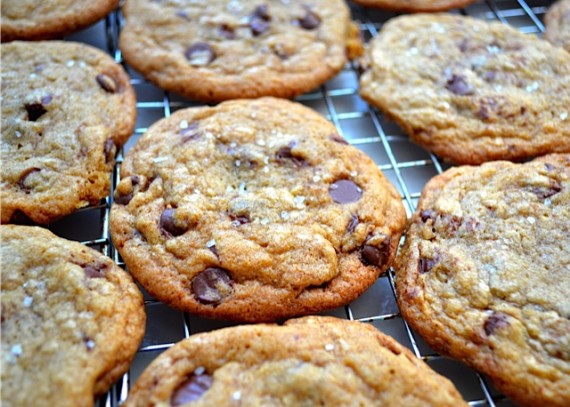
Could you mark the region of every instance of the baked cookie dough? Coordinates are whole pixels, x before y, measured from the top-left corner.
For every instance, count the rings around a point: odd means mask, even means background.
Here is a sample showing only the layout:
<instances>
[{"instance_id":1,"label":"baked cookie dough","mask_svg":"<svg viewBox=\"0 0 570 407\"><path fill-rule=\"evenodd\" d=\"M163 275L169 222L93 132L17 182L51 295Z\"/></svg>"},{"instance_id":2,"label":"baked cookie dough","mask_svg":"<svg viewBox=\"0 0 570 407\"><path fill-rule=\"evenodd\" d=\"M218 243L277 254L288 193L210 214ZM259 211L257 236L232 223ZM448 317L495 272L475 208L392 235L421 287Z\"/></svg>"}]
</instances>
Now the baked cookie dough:
<instances>
[{"instance_id":1,"label":"baked cookie dough","mask_svg":"<svg viewBox=\"0 0 570 407\"><path fill-rule=\"evenodd\" d=\"M315 112L299 104L281 99L231 100L216 106L180 110L151 126L124 159L110 219L111 234L115 245L133 276L156 298L173 307L210 318L257 322L314 313L346 304L365 291L392 262L407 218L400 197L371 159L341 138L332 124Z\"/></svg>"},{"instance_id":2,"label":"baked cookie dough","mask_svg":"<svg viewBox=\"0 0 570 407\"><path fill-rule=\"evenodd\" d=\"M196 405L201 406L264 405L274 404L294 406L301 405L344 406L352 405L381 406L393 405L420 406L467 406L452 384L445 378L436 373L407 349L369 324L326 317L306 317L288 321L282 326L264 324L232 327L192 336L168 349L150 364L131 390L124 407Z\"/></svg>"},{"instance_id":3,"label":"baked cookie dough","mask_svg":"<svg viewBox=\"0 0 570 407\"><path fill-rule=\"evenodd\" d=\"M1 177L1 223L13 222L23 217L42 224L47 224L90 204L96 204L110 192L110 175L113 168L116 150L131 134L134 128L136 112L136 97L128 77L120 65L102 51L83 44L57 41L15 42L1 45L2 128Z\"/></svg>"},{"instance_id":4,"label":"baked cookie dough","mask_svg":"<svg viewBox=\"0 0 570 407\"><path fill-rule=\"evenodd\" d=\"M349 10L343 0L271 0L259 1L211 0L206 2L162 0L129 0L122 9L127 22L120 35L120 47L126 62L152 82L163 88L183 95L188 98L205 102L215 102L229 99L271 96L290 98L312 90L337 74L347 62L347 54L352 57L360 54L361 46L358 27L351 21Z\"/></svg>"},{"instance_id":5,"label":"baked cookie dough","mask_svg":"<svg viewBox=\"0 0 570 407\"><path fill-rule=\"evenodd\" d=\"M142 339L145 326L145 316L142 295L130 276L102 254L79 243L59 238L47 230L38 227L2 225L0 229L2 244L0 248L2 262L1 299L2 361L1 366L2 406L91 406L96 397L102 394L126 371Z\"/></svg>"},{"instance_id":6,"label":"baked cookie dough","mask_svg":"<svg viewBox=\"0 0 570 407\"><path fill-rule=\"evenodd\" d=\"M451 9L464 7L474 2L476 0L354 0L354 2L367 7L374 7L401 12L430 12L450 10Z\"/></svg>"},{"instance_id":7,"label":"baked cookie dough","mask_svg":"<svg viewBox=\"0 0 570 407\"><path fill-rule=\"evenodd\" d=\"M43 40L59 38L92 25L118 7L119 0L2 0L1 5L1 17L0 21L1 33L1 41L6 42L16 40Z\"/></svg>"},{"instance_id":8,"label":"baked cookie dough","mask_svg":"<svg viewBox=\"0 0 570 407\"><path fill-rule=\"evenodd\" d=\"M497 22L491 23L469 17L446 14L418 14L398 17L389 21L369 46L365 63L367 69L360 79L360 91L362 96L402 126L412 140L444 159L459 164L476 164L493 160L521 160L553 152L564 153L570 152L570 54L544 41Z\"/></svg>"},{"instance_id":9,"label":"baked cookie dough","mask_svg":"<svg viewBox=\"0 0 570 407\"><path fill-rule=\"evenodd\" d=\"M528 163L492 162L476 167L455 167L434 178L426 185L406 236L406 242L398 257L396 283L399 304L404 317L432 348L443 354L459 359L489 376L497 388L520 405L535 406L570 406L570 155L550 155Z\"/></svg>"},{"instance_id":10,"label":"baked cookie dough","mask_svg":"<svg viewBox=\"0 0 570 407\"><path fill-rule=\"evenodd\" d=\"M563 48L570 53L570 0L559 0L549 8L544 18L546 29L544 35L546 39L555 45Z\"/></svg>"}]
</instances>

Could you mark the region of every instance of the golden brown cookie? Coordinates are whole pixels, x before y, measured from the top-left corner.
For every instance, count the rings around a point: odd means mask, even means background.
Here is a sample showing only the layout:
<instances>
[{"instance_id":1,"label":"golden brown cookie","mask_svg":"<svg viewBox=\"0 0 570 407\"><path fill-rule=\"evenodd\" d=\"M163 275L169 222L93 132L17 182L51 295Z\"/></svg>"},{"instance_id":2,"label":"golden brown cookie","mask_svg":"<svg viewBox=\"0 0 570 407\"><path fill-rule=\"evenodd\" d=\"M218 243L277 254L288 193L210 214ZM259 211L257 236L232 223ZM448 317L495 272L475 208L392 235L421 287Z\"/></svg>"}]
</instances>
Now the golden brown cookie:
<instances>
[{"instance_id":1,"label":"golden brown cookie","mask_svg":"<svg viewBox=\"0 0 570 407\"><path fill-rule=\"evenodd\" d=\"M530 406L570 406L570 155L549 155L523 165L503 161L486 163L478 167L458 167L449 170L431 180L425 188L406 235L406 242L398 257L396 283L398 299L403 316L431 347L443 354L456 358L488 375L499 390L519 404Z\"/></svg>"},{"instance_id":2,"label":"golden brown cookie","mask_svg":"<svg viewBox=\"0 0 570 407\"><path fill-rule=\"evenodd\" d=\"M291 98L313 89L337 74L347 62L347 53L354 57L361 48L358 28L351 22L349 10L343 0L273 0L240 2L232 0L213 0L206 2L159 0L129 0L122 9L127 21L120 38L120 47L127 63L140 72L148 79L162 88L181 94L191 99L212 102L230 99L269 96Z\"/></svg>"},{"instance_id":3,"label":"golden brown cookie","mask_svg":"<svg viewBox=\"0 0 570 407\"><path fill-rule=\"evenodd\" d=\"M36 222L45 224L60 218L90 204L96 204L109 194L111 173L117 148L123 144L133 131L136 113L136 100L134 91L124 70L109 56L99 50L83 44L57 41L43 42L16 42L1 45L2 126L1 209L1 223L12 222L22 214Z\"/></svg>"},{"instance_id":4,"label":"golden brown cookie","mask_svg":"<svg viewBox=\"0 0 570 407\"><path fill-rule=\"evenodd\" d=\"M59 38L87 27L104 17L118 6L119 0L2 0L1 5L1 38L2 42L17 40L43 40Z\"/></svg>"},{"instance_id":5,"label":"golden brown cookie","mask_svg":"<svg viewBox=\"0 0 570 407\"><path fill-rule=\"evenodd\" d=\"M48 406L91 406L96 397L104 393L126 371L142 339L145 326L145 316L142 295L130 276L102 254L79 243L59 238L47 230L37 227L2 225L0 229L2 243L0 247L2 262L1 298L2 362L2 405L7 407L44 405Z\"/></svg>"},{"instance_id":6,"label":"golden brown cookie","mask_svg":"<svg viewBox=\"0 0 570 407\"><path fill-rule=\"evenodd\" d=\"M476 164L497 159L520 160L553 152L570 153L570 54L544 41L497 22L487 22L464 16L445 14L419 14L398 17L389 21L372 41L369 47L366 60L367 70L360 78L361 96L399 123L412 140L446 160L461 164Z\"/></svg>"},{"instance_id":7,"label":"golden brown cookie","mask_svg":"<svg viewBox=\"0 0 570 407\"><path fill-rule=\"evenodd\" d=\"M559 0L552 5L548 10L544 18L546 30L544 34L545 38L552 43L565 49L570 53L570 0Z\"/></svg>"},{"instance_id":8,"label":"golden brown cookie","mask_svg":"<svg viewBox=\"0 0 570 407\"><path fill-rule=\"evenodd\" d=\"M217 106L178 110L173 115L154 124L125 156L111 212L111 234L115 245L133 276L156 298L176 308L207 317L247 321L265 321L317 312L346 304L366 290L391 264L406 220L401 198L371 159L341 138L332 124L316 113L302 105L281 99L263 98L225 102Z\"/></svg>"},{"instance_id":9,"label":"golden brown cookie","mask_svg":"<svg viewBox=\"0 0 570 407\"><path fill-rule=\"evenodd\" d=\"M451 9L464 7L474 2L476 0L354 0L355 2L367 7L375 7L394 11L405 12L430 12L450 10Z\"/></svg>"},{"instance_id":10,"label":"golden brown cookie","mask_svg":"<svg viewBox=\"0 0 570 407\"><path fill-rule=\"evenodd\" d=\"M130 392L124 407L197 405L202 406L264 405L312 406L352 406L356 405L375 406L397 405L416 406L467 406L451 382L433 371L407 349L369 324L326 317L306 317L288 321L282 326L265 324L232 327L192 336L170 348L149 365Z\"/></svg>"}]
</instances>

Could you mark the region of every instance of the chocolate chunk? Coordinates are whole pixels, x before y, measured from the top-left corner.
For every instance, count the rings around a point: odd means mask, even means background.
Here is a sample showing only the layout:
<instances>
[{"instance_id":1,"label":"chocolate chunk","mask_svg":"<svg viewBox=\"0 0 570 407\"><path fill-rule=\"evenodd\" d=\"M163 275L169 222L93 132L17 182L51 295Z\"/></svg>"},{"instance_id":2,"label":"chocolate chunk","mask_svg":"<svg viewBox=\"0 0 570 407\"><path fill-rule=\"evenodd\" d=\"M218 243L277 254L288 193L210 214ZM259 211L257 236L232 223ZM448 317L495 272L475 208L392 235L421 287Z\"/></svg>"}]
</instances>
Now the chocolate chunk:
<instances>
[{"instance_id":1,"label":"chocolate chunk","mask_svg":"<svg viewBox=\"0 0 570 407\"><path fill-rule=\"evenodd\" d=\"M264 4L265 5L260 5L256 8L252 14L252 16L256 17L265 21L269 21L271 20L271 16L269 13L268 6Z\"/></svg>"},{"instance_id":2,"label":"chocolate chunk","mask_svg":"<svg viewBox=\"0 0 570 407\"><path fill-rule=\"evenodd\" d=\"M321 20L319 16L312 11L307 7L306 6L306 11L305 16L299 19L298 20L299 25L303 28L307 30L310 30L315 29L320 26L321 22Z\"/></svg>"},{"instance_id":3,"label":"chocolate chunk","mask_svg":"<svg viewBox=\"0 0 570 407\"><path fill-rule=\"evenodd\" d=\"M279 161L287 160L291 160L295 165L300 167L309 165L302 157L295 154L292 150L297 144L294 140L286 146L282 147L277 151L276 156Z\"/></svg>"},{"instance_id":4,"label":"chocolate chunk","mask_svg":"<svg viewBox=\"0 0 570 407\"><path fill-rule=\"evenodd\" d=\"M113 94L117 92L117 85L114 79L107 75L103 74L99 74L96 76L96 80L100 87L108 93L109 93Z\"/></svg>"},{"instance_id":5,"label":"chocolate chunk","mask_svg":"<svg viewBox=\"0 0 570 407\"><path fill-rule=\"evenodd\" d=\"M421 257L418 266L418 273L423 274L431 271L431 270L435 264L435 260L425 258Z\"/></svg>"},{"instance_id":6,"label":"chocolate chunk","mask_svg":"<svg viewBox=\"0 0 570 407\"><path fill-rule=\"evenodd\" d=\"M469 49L470 42L469 39L465 38L459 43L459 45L458 46L461 52L464 53Z\"/></svg>"},{"instance_id":7,"label":"chocolate chunk","mask_svg":"<svg viewBox=\"0 0 570 407\"><path fill-rule=\"evenodd\" d=\"M209 64L214 60L216 56L214 51L210 45L206 43L202 42L197 42L192 45L186 50L185 55L189 61L191 65L196 66L205 66Z\"/></svg>"},{"instance_id":8,"label":"chocolate chunk","mask_svg":"<svg viewBox=\"0 0 570 407\"><path fill-rule=\"evenodd\" d=\"M37 167L30 167L23 171L19 178L18 185L21 189L27 192L29 191L29 188L25 185L25 181L28 176L32 173L41 171L41 169Z\"/></svg>"},{"instance_id":9,"label":"chocolate chunk","mask_svg":"<svg viewBox=\"0 0 570 407\"><path fill-rule=\"evenodd\" d=\"M238 225L242 225L250 222L250 220L248 216L244 215L236 215L232 213L230 213L228 214L233 224Z\"/></svg>"},{"instance_id":10,"label":"chocolate chunk","mask_svg":"<svg viewBox=\"0 0 570 407\"><path fill-rule=\"evenodd\" d=\"M140 179L139 176L135 175L134 175L132 176L131 177L131 184L134 186L138 185L140 183Z\"/></svg>"},{"instance_id":11,"label":"chocolate chunk","mask_svg":"<svg viewBox=\"0 0 570 407\"><path fill-rule=\"evenodd\" d=\"M487 336L489 336L494 333L497 329L501 329L510 325L507 318L506 314L501 313L497 312L499 313L494 313L488 317L483 326L485 332Z\"/></svg>"},{"instance_id":12,"label":"chocolate chunk","mask_svg":"<svg viewBox=\"0 0 570 407\"><path fill-rule=\"evenodd\" d=\"M215 256L219 257L219 254L217 250L215 245L211 245L213 246L208 246L208 248Z\"/></svg>"},{"instance_id":13,"label":"chocolate chunk","mask_svg":"<svg viewBox=\"0 0 570 407\"><path fill-rule=\"evenodd\" d=\"M532 192L540 199L545 199L550 197L560 192L562 189L561 185L557 182L553 182L550 186L546 187L536 187L532 189Z\"/></svg>"},{"instance_id":14,"label":"chocolate chunk","mask_svg":"<svg viewBox=\"0 0 570 407\"><path fill-rule=\"evenodd\" d=\"M194 374L177 387L177 388L172 395L170 403L173 407L188 404L201 398L201 397L212 385L213 380L211 376L207 374L200 374L198 375Z\"/></svg>"},{"instance_id":15,"label":"chocolate chunk","mask_svg":"<svg viewBox=\"0 0 570 407\"><path fill-rule=\"evenodd\" d=\"M420 213L420 217L423 223L427 222L429 219L435 220L437 216L437 214L435 211L431 210L427 209L429 210L422 210Z\"/></svg>"},{"instance_id":16,"label":"chocolate chunk","mask_svg":"<svg viewBox=\"0 0 570 407\"><path fill-rule=\"evenodd\" d=\"M116 152L116 146L114 142L111 138L108 138L105 143L104 146L104 150L105 158L107 163L113 162Z\"/></svg>"},{"instance_id":17,"label":"chocolate chunk","mask_svg":"<svg viewBox=\"0 0 570 407\"><path fill-rule=\"evenodd\" d=\"M347 145L349 144L344 138L337 134L333 134L330 134L328 138L331 140L340 144Z\"/></svg>"},{"instance_id":18,"label":"chocolate chunk","mask_svg":"<svg viewBox=\"0 0 570 407\"><path fill-rule=\"evenodd\" d=\"M289 58L289 55L284 45L280 43L276 43L271 45L274 54L278 56L281 60L285 60Z\"/></svg>"},{"instance_id":19,"label":"chocolate chunk","mask_svg":"<svg viewBox=\"0 0 570 407\"><path fill-rule=\"evenodd\" d=\"M175 215L175 209L167 208L162 213L160 217L159 224L160 229L163 235L167 237L172 237L179 236L185 233L188 227L182 227L176 222Z\"/></svg>"},{"instance_id":20,"label":"chocolate chunk","mask_svg":"<svg viewBox=\"0 0 570 407\"><path fill-rule=\"evenodd\" d=\"M126 205L132 200L133 196L133 192L127 193L129 194L123 195L119 194L118 191L115 191L114 202L118 204L125 205Z\"/></svg>"},{"instance_id":21,"label":"chocolate chunk","mask_svg":"<svg viewBox=\"0 0 570 407\"><path fill-rule=\"evenodd\" d=\"M470 95L474 93L474 89L467 82L465 76L453 74L450 79L448 79L446 84L446 88L453 93L461 96Z\"/></svg>"},{"instance_id":22,"label":"chocolate chunk","mask_svg":"<svg viewBox=\"0 0 570 407\"><path fill-rule=\"evenodd\" d=\"M351 218L347 226L347 230L345 231L350 234L354 232L356 228L359 223L359 220L356 214L351 214Z\"/></svg>"},{"instance_id":23,"label":"chocolate chunk","mask_svg":"<svg viewBox=\"0 0 570 407\"><path fill-rule=\"evenodd\" d=\"M189 17L186 11L182 10L178 10L175 14L177 16L187 21L190 21Z\"/></svg>"},{"instance_id":24,"label":"chocolate chunk","mask_svg":"<svg viewBox=\"0 0 570 407\"><path fill-rule=\"evenodd\" d=\"M92 265L88 264L82 266L84 270L85 275L89 278L105 278L104 267L97 265Z\"/></svg>"},{"instance_id":25,"label":"chocolate chunk","mask_svg":"<svg viewBox=\"0 0 570 407\"><path fill-rule=\"evenodd\" d=\"M256 17L254 17L250 20L249 24L252 34L252 35L256 37L261 35L270 30L270 26L268 22Z\"/></svg>"},{"instance_id":26,"label":"chocolate chunk","mask_svg":"<svg viewBox=\"0 0 570 407\"><path fill-rule=\"evenodd\" d=\"M361 252L362 259L364 264L374 266L382 266L388 260L390 248L390 238L386 237L385 239L378 244L372 245L372 239L369 238L362 247Z\"/></svg>"},{"instance_id":27,"label":"chocolate chunk","mask_svg":"<svg viewBox=\"0 0 570 407\"><path fill-rule=\"evenodd\" d=\"M218 32L221 37L225 39L235 39L235 32L234 28L226 24L222 24L219 28Z\"/></svg>"},{"instance_id":28,"label":"chocolate chunk","mask_svg":"<svg viewBox=\"0 0 570 407\"><path fill-rule=\"evenodd\" d=\"M24 105L25 108L27 112L28 116L27 120L35 122L36 121L47 112L47 111L44 106L41 102L36 102L34 103L29 103Z\"/></svg>"},{"instance_id":29,"label":"chocolate chunk","mask_svg":"<svg viewBox=\"0 0 570 407\"><path fill-rule=\"evenodd\" d=\"M232 288L232 282L227 271L225 269L214 267L209 267L192 279L192 290L198 301L205 304L218 304L226 297L231 294Z\"/></svg>"},{"instance_id":30,"label":"chocolate chunk","mask_svg":"<svg viewBox=\"0 0 570 407\"><path fill-rule=\"evenodd\" d=\"M357 201L361 198L362 194L362 190L357 184L350 180L339 180L330 185L329 189L329 193L334 202L342 204L352 203Z\"/></svg>"}]
</instances>

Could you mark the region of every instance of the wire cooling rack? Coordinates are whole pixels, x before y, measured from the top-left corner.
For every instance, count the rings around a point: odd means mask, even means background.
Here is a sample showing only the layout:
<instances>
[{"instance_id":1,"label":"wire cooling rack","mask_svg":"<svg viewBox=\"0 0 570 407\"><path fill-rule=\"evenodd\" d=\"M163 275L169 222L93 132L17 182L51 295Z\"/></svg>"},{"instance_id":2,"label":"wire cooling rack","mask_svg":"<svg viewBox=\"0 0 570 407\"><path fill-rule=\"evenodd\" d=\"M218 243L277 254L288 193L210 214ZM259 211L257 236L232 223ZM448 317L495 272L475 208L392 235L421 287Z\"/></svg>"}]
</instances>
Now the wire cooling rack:
<instances>
[{"instance_id":1,"label":"wire cooling rack","mask_svg":"<svg viewBox=\"0 0 570 407\"><path fill-rule=\"evenodd\" d=\"M358 72L356 64L349 64L337 76L313 92L301 96L296 100L319 112L333 123L348 141L369 155L399 191L409 217L415 208L423 187L429 179L445 170L447 166L430 153L410 141L400 128L362 100L358 94ZM486 378L460 363L440 356L426 345L410 328L401 317L396 300L394 288L394 273L390 270L359 298L346 306L329 311L326 315L369 323L410 349L435 370L450 379L471 406L512 406L510 402L495 389ZM129 388L149 363L163 351L189 335L236 324L203 319L171 309L145 294L147 325L145 337L129 371L98 402L99 407L118 406L127 398ZM129 67L125 65L137 94L138 115L135 132L119 153L112 179L113 189L119 178L119 167L124 153L130 149L151 124L178 109L199 105L174 94L163 91L149 83ZM552 0L479 0L468 8L451 11L489 21L497 20L515 27L527 34L541 36L544 30L543 17ZM50 226L50 230L63 237L81 242L113 258L121 267L125 266L112 244L109 233L110 197L98 205L86 208ZM117 37L124 21L119 10L91 28L71 36L69 40L84 42L106 51L119 63L123 63ZM358 22L365 42L375 36L387 20L394 17L396 13L364 8L350 3L353 18Z\"/></svg>"}]
</instances>

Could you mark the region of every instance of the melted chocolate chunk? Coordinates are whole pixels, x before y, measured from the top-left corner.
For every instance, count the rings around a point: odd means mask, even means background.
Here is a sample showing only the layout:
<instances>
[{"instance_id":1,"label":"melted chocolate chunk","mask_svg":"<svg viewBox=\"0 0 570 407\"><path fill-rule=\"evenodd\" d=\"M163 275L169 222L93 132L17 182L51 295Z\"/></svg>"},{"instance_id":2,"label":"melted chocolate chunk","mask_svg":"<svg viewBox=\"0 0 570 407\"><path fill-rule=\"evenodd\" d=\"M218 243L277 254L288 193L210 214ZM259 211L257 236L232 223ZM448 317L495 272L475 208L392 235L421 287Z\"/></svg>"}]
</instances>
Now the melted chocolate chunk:
<instances>
[{"instance_id":1,"label":"melted chocolate chunk","mask_svg":"<svg viewBox=\"0 0 570 407\"><path fill-rule=\"evenodd\" d=\"M304 29L308 30L312 30L315 29L320 26L321 22L321 20L319 16L308 8L307 6L305 16L299 19L298 20L299 25Z\"/></svg>"},{"instance_id":2,"label":"melted chocolate chunk","mask_svg":"<svg viewBox=\"0 0 570 407\"><path fill-rule=\"evenodd\" d=\"M24 105L25 108L27 112L28 117L27 120L35 122L36 121L47 112L47 111L44 106L41 102L36 102L34 103L29 103Z\"/></svg>"},{"instance_id":3,"label":"melted chocolate chunk","mask_svg":"<svg viewBox=\"0 0 570 407\"><path fill-rule=\"evenodd\" d=\"M342 204L352 203L357 201L361 198L362 194L362 190L357 184L350 180L339 180L330 185L329 189L329 193L334 202Z\"/></svg>"},{"instance_id":4,"label":"melted chocolate chunk","mask_svg":"<svg viewBox=\"0 0 570 407\"><path fill-rule=\"evenodd\" d=\"M257 37L265 33L270 30L270 26L268 22L256 17L255 17L250 20L249 25L253 36Z\"/></svg>"},{"instance_id":5,"label":"melted chocolate chunk","mask_svg":"<svg viewBox=\"0 0 570 407\"><path fill-rule=\"evenodd\" d=\"M540 199L545 199L550 197L559 193L562 189L561 185L557 182L553 182L550 186L546 187L536 187L532 189L532 192Z\"/></svg>"},{"instance_id":6,"label":"melted chocolate chunk","mask_svg":"<svg viewBox=\"0 0 570 407\"><path fill-rule=\"evenodd\" d=\"M446 85L446 89L447 89L453 93L462 96L474 94L474 90L471 86L466 80L465 76L453 74L447 81Z\"/></svg>"},{"instance_id":7,"label":"melted chocolate chunk","mask_svg":"<svg viewBox=\"0 0 570 407\"><path fill-rule=\"evenodd\" d=\"M133 196L133 192L131 192L125 195L121 195L118 191L115 192L114 201L115 203L123 205L126 205L132 200Z\"/></svg>"},{"instance_id":8,"label":"melted chocolate chunk","mask_svg":"<svg viewBox=\"0 0 570 407\"><path fill-rule=\"evenodd\" d=\"M134 175L132 176L131 177L131 184L134 186L138 185L140 183L140 179L139 176L135 175Z\"/></svg>"},{"instance_id":9,"label":"melted chocolate chunk","mask_svg":"<svg viewBox=\"0 0 570 407\"><path fill-rule=\"evenodd\" d=\"M296 166L301 167L309 165L303 158L295 154L292 150L296 145L297 143L293 141L286 146L282 147L277 151L276 156L278 161L291 160Z\"/></svg>"},{"instance_id":10,"label":"melted chocolate chunk","mask_svg":"<svg viewBox=\"0 0 570 407\"><path fill-rule=\"evenodd\" d=\"M231 294L232 288L232 282L227 271L225 269L214 267L209 267L192 279L192 291L199 302L206 304L210 304L214 305L219 303L226 297Z\"/></svg>"},{"instance_id":11,"label":"melted chocolate chunk","mask_svg":"<svg viewBox=\"0 0 570 407\"><path fill-rule=\"evenodd\" d=\"M271 16L269 12L268 6L264 4L265 5L260 5L256 8L252 14L252 16L259 18L265 21L269 21L271 20Z\"/></svg>"},{"instance_id":12,"label":"melted chocolate chunk","mask_svg":"<svg viewBox=\"0 0 570 407\"><path fill-rule=\"evenodd\" d=\"M489 316L485 322L483 327L486 334L488 336L492 335L496 330L506 327L510 325L507 318L507 315L502 313L494 313Z\"/></svg>"},{"instance_id":13,"label":"melted chocolate chunk","mask_svg":"<svg viewBox=\"0 0 570 407\"><path fill-rule=\"evenodd\" d=\"M422 210L420 213L420 217L423 223L427 222L429 219L435 220L437 216L437 214L435 211L431 210L427 209L429 210Z\"/></svg>"},{"instance_id":14,"label":"melted chocolate chunk","mask_svg":"<svg viewBox=\"0 0 570 407\"><path fill-rule=\"evenodd\" d=\"M85 275L89 278L105 278L104 266L87 264L82 266L84 270Z\"/></svg>"},{"instance_id":15,"label":"melted chocolate chunk","mask_svg":"<svg viewBox=\"0 0 570 407\"><path fill-rule=\"evenodd\" d=\"M235 32L234 28L226 24L222 24L219 28L218 32L221 37L225 39L235 39Z\"/></svg>"},{"instance_id":16,"label":"melted chocolate chunk","mask_svg":"<svg viewBox=\"0 0 570 407\"><path fill-rule=\"evenodd\" d=\"M192 45L186 50L185 55L191 65L196 66L205 66L209 64L214 60L216 56L214 51L212 47L208 44L203 42L197 42Z\"/></svg>"},{"instance_id":17,"label":"melted chocolate chunk","mask_svg":"<svg viewBox=\"0 0 570 407\"><path fill-rule=\"evenodd\" d=\"M390 239L391 238L387 237L380 243L379 247L369 244L370 239L367 240L361 249L361 253L362 259L364 264L374 266L381 266L388 260L390 248Z\"/></svg>"},{"instance_id":18,"label":"melted chocolate chunk","mask_svg":"<svg viewBox=\"0 0 570 407\"><path fill-rule=\"evenodd\" d=\"M330 134L328 138L332 141L336 142L340 144L347 145L349 144L344 138L337 134Z\"/></svg>"},{"instance_id":19,"label":"melted chocolate chunk","mask_svg":"<svg viewBox=\"0 0 570 407\"><path fill-rule=\"evenodd\" d=\"M211 387L213 380L211 376L207 374L202 374L198 375L194 374L177 387L177 388L172 395L170 402L172 406L180 406L197 400Z\"/></svg>"},{"instance_id":20,"label":"melted chocolate chunk","mask_svg":"<svg viewBox=\"0 0 570 407\"><path fill-rule=\"evenodd\" d=\"M436 261L431 259L421 257L418 266L418 270L420 274L423 274L431 271L431 270L436 263Z\"/></svg>"},{"instance_id":21,"label":"melted chocolate chunk","mask_svg":"<svg viewBox=\"0 0 570 407\"><path fill-rule=\"evenodd\" d=\"M114 142L111 138L108 138L105 143L104 146L104 150L105 158L107 163L113 162L116 152L116 146Z\"/></svg>"},{"instance_id":22,"label":"melted chocolate chunk","mask_svg":"<svg viewBox=\"0 0 570 407\"><path fill-rule=\"evenodd\" d=\"M250 222L250 220L248 216L244 215L236 215L232 213L230 213L228 214L233 223L237 226L238 225L242 225Z\"/></svg>"},{"instance_id":23,"label":"melted chocolate chunk","mask_svg":"<svg viewBox=\"0 0 570 407\"><path fill-rule=\"evenodd\" d=\"M179 236L185 233L187 229L186 227L182 227L177 224L175 218L175 209L167 208L162 213L160 217L159 224L160 229L163 235L167 237L172 237Z\"/></svg>"},{"instance_id":24,"label":"melted chocolate chunk","mask_svg":"<svg viewBox=\"0 0 570 407\"><path fill-rule=\"evenodd\" d=\"M109 93L113 94L117 92L117 85L114 79L111 77L107 75L103 74L99 74L96 76L96 80L99 85L102 89L108 93Z\"/></svg>"},{"instance_id":25,"label":"melted chocolate chunk","mask_svg":"<svg viewBox=\"0 0 570 407\"><path fill-rule=\"evenodd\" d=\"M347 230L345 231L350 234L354 232L356 228L359 223L359 220L356 214L351 214L351 218L347 226Z\"/></svg>"},{"instance_id":26,"label":"melted chocolate chunk","mask_svg":"<svg viewBox=\"0 0 570 407\"><path fill-rule=\"evenodd\" d=\"M41 169L37 167L30 167L23 171L19 178L18 185L21 189L27 192L29 192L30 189L25 185L25 181L28 176L32 173L41 171Z\"/></svg>"}]
</instances>

